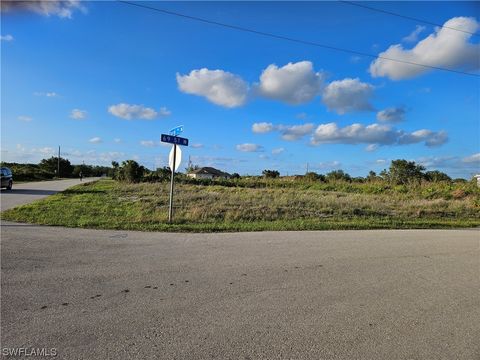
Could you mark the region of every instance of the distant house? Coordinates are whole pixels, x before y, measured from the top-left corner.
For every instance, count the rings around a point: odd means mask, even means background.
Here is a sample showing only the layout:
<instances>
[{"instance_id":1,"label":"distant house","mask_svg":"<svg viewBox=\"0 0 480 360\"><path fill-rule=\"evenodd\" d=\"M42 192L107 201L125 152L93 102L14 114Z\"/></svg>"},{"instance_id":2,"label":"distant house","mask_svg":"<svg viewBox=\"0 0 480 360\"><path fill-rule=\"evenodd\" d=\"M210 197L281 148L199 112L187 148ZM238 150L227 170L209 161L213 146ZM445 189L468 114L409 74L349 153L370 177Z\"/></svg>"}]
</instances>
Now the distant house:
<instances>
[{"instance_id":1,"label":"distant house","mask_svg":"<svg viewBox=\"0 0 480 360\"><path fill-rule=\"evenodd\" d=\"M211 167L201 167L203 168L196 169L191 171L187 173L187 176L196 179L207 179L222 178L227 179L231 178L231 175L227 173Z\"/></svg>"},{"instance_id":2,"label":"distant house","mask_svg":"<svg viewBox=\"0 0 480 360\"><path fill-rule=\"evenodd\" d=\"M476 178L477 184L479 187L480 185L480 174L476 174L478 175L474 175L474 178Z\"/></svg>"}]
</instances>

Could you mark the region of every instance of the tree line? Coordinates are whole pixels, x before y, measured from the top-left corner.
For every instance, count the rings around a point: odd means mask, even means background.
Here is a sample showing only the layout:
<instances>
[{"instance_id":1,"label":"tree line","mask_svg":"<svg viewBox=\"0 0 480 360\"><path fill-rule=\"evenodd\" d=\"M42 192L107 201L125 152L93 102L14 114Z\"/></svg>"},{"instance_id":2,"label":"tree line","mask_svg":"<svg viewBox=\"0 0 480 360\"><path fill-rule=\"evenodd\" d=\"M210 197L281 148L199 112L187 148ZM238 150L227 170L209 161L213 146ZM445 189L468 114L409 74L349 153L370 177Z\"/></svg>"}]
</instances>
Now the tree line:
<instances>
[{"instance_id":1,"label":"tree line","mask_svg":"<svg viewBox=\"0 0 480 360\"><path fill-rule=\"evenodd\" d=\"M58 165L58 157L43 159L37 164L1 163L2 165L11 168L16 180L37 180L57 178L78 178L81 173L83 177L93 177L106 176L124 182L160 182L169 180L171 171L168 167L158 168L152 171L133 160L127 160L120 162L113 161L110 166L84 165L86 164L72 165L68 159L60 158L59 174L57 169ZM398 159L392 161L389 168L382 171L378 174L371 170L366 177L353 177L342 170L334 170L324 174L309 172L304 175L298 175L294 178L309 181L332 182L377 182L381 181L401 185L405 185L423 182L440 182L467 181L463 179L453 179L443 172L437 170L426 171L425 167L412 161ZM263 178L271 179L280 178L280 172L276 170L265 169L262 173ZM231 179L238 179L242 177L236 172ZM189 180L184 177L185 182ZM177 174L181 177L185 175Z\"/></svg>"}]
</instances>

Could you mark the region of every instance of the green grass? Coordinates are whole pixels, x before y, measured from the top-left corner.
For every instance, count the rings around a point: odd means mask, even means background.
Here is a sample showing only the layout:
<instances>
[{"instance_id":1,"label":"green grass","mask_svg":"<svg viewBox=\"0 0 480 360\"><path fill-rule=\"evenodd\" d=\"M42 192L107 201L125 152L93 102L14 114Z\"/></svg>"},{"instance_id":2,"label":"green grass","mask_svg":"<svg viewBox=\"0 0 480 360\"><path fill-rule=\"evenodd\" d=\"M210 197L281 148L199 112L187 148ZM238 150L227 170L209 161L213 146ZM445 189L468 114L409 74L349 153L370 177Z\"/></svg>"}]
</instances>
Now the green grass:
<instances>
[{"instance_id":1,"label":"green grass","mask_svg":"<svg viewBox=\"0 0 480 360\"><path fill-rule=\"evenodd\" d=\"M415 186L392 186L382 183L372 184L300 182L280 179L261 183L235 185L235 182L205 185L184 183L175 187L175 221L172 225L167 223L168 213L169 183L157 183L125 184L110 180L102 180L92 183L82 184L34 203L5 211L1 215L4 220L60 226L88 228L154 231L183 231L210 232L284 230L382 229L480 227L480 190L472 184L426 184Z\"/></svg>"}]
</instances>

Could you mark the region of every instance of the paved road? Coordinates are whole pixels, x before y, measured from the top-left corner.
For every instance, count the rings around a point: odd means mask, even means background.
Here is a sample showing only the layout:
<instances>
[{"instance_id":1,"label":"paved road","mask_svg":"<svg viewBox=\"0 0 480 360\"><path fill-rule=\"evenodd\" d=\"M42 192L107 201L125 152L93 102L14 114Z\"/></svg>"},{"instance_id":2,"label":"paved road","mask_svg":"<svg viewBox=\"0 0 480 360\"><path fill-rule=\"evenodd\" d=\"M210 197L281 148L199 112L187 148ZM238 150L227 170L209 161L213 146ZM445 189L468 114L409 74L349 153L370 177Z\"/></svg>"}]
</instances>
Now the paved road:
<instances>
[{"instance_id":1,"label":"paved road","mask_svg":"<svg viewBox=\"0 0 480 360\"><path fill-rule=\"evenodd\" d=\"M2 223L1 338L3 347L55 347L61 359L380 359L480 359L480 234L478 230L282 232L219 234L175 234L84 230Z\"/></svg>"},{"instance_id":2,"label":"paved road","mask_svg":"<svg viewBox=\"0 0 480 360\"><path fill-rule=\"evenodd\" d=\"M72 186L80 183L80 179L71 179L67 180L44 181L40 182L32 182L20 184L14 184L13 189L9 191L4 189L1 190L1 211L9 209L17 206L26 204L64 190ZM87 178L82 180L85 182L91 182L100 178Z\"/></svg>"}]
</instances>

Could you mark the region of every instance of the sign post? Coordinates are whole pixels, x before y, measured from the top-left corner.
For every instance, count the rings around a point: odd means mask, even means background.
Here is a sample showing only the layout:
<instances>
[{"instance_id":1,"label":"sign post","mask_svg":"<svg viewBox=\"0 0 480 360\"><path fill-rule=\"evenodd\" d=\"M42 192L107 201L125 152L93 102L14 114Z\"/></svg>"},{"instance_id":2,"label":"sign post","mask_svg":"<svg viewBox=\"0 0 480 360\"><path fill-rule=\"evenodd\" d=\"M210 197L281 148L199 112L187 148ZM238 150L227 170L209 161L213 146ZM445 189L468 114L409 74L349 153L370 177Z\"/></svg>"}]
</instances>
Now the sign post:
<instances>
[{"instance_id":1,"label":"sign post","mask_svg":"<svg viewBox=\"0 0 480 360\"><path fill-rule=\"evenodd\" d=\"M174 179L175 171L177 170L180 164L181 158L181 153L180 148L178 148L179 156L177 161L177 146L179 145L188 146L188 139L175 136L183 131L183 126L171 130L171 134L176 134L172 135L161 134L161 141L164 142L173 144L169 159L169 164L171 171L170 195L169 208L169 223L173 222L173 201Z\"/></svg>"}]
</instances>

